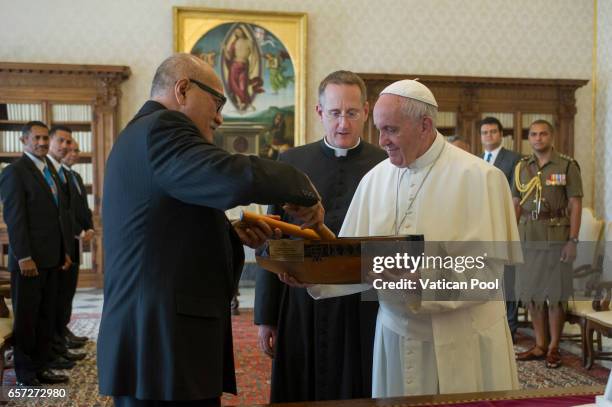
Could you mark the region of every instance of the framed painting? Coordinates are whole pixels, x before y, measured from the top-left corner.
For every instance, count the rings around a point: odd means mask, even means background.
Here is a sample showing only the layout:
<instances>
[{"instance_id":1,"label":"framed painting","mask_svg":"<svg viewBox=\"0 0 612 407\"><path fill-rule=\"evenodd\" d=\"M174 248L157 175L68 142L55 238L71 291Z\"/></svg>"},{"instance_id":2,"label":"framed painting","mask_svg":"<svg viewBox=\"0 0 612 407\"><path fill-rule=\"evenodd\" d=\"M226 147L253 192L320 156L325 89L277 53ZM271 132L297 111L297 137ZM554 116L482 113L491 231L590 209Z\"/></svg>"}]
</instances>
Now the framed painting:
<instances>
[{"instance_id":1,"label":"framed painting","mask_svg":"<svg viewBox=\"0 0 612 407\"><path fill-rule=\"evenodd\" d=\"M174 48L176 52L186 52L195 55L211 65L222 81L228 101L222 112L224 121L215 134L215 143L233 153L253 154L273 160L282 152L294 146L305 144L305 69L307 17L305 13L290 13L232 10L174 7Z\"/></svg>"}]
</instances>

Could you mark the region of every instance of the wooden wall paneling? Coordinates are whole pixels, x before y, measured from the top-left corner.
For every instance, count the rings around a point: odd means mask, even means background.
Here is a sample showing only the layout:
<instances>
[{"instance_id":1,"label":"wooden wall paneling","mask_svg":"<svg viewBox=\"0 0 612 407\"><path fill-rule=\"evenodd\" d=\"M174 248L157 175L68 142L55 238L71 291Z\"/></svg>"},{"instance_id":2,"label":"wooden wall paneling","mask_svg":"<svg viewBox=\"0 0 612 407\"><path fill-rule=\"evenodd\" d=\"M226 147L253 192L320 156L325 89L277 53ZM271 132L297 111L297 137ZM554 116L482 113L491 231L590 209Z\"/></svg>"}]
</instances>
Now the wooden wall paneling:
<instances>
[{"instance_id":1,"label":"wooden wall paneling","mask_svg":"<svg viewBox=\"0 0 612 407\"><path fill-rule=\"evenodd\" d=\"M514 151L522 154L521 148L522 140L522 112L519 110L514 110L514 124L513 131L514 147Z\"/></svg>"},{"instance_id":2,"label":"wooden wall paneling","mask_svg":"<svg viewBox=\"0 0 612 407\"><path fill-rule=\"evenodd\" d=\"M483 112L505 112L514 114L514 124L513 133L515 150L521 153L522 127L522 115L528 113L550 114L554 116L556 129L555 144L558 151L572 156L574 152L574 118L576 111L575 90L586 84L588 80L572 79L495 78L491 77L440 76L405 74L392 74L360 73L366 84L371 110L381 90L388 85L395 81L408 78L417 78L432 90L438 102L440 111L455 111L457 115L457 134L469 141L473 153L480 154L482 150L479 133L477 126ZM370 115L366 128L365 139L376 144L378 137Z\"/></svg>"}]
</instances>

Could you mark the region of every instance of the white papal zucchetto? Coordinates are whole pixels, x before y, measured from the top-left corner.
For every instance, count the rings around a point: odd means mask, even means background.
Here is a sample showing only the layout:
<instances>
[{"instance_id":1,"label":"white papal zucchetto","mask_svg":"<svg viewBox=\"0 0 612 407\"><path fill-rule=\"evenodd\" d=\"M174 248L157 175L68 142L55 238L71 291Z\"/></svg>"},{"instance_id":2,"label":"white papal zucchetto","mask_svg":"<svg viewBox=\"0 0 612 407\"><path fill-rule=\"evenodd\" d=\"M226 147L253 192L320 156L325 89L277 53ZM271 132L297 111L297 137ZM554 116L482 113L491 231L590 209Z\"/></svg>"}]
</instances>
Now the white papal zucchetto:
<instances>
[{"instance_id":1,"label":"white papal zucchetto","mask_svg":"<svg viewBox=\"0 0 612 407\"><path fill-rule=\"evenodd\" d=\"M406 80L397 81L386 87L380 94L390 94L413 99L438 107L437 103L432 92L424 85L416 80L410 80L406 79Z\"/></svg>"}]
</instances>

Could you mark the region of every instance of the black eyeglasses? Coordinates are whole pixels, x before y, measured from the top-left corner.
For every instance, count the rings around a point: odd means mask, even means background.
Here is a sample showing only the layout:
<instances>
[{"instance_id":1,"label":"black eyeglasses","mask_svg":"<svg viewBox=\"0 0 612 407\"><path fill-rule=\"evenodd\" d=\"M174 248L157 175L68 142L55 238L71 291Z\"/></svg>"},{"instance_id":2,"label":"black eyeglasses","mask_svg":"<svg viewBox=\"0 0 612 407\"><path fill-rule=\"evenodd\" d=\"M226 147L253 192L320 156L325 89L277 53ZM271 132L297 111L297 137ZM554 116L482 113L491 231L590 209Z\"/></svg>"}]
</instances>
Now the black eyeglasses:
<instances>
[{"instance_id":1,"label":"black eyeglasses","mask_svg":"<svg viewBox=\"0 0 612 407\"><path fill-rule=\"evenodd\" d=\"M199 88L215 97L217 104L217 113L219 113L222 109L227 100L227 99L224 95L220 93L208 86L194 79L189 78L189 81L195 83Z\"/></svg>"}]
</instances>

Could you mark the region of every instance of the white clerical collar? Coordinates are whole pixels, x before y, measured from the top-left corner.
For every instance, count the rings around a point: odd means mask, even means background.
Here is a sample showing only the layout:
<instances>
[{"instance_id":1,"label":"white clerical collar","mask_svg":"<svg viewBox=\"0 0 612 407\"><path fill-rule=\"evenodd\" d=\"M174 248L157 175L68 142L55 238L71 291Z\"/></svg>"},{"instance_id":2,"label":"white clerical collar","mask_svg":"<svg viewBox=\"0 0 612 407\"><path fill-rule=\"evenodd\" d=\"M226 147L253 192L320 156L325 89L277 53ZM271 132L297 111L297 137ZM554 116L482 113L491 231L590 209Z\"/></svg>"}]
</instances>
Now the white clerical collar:
<instances>
[{"instance_id":1,"label":"white clerical collar","mask_svg":"<svg viewBox=\"0 0 612 407\"><path fill-rule=\"evenodd\" d=\"M46 167L46 163L43 160L36 156L26 151L23 152L34 162L34 163L38 169L42 172L43 172L45 167Z\"/></svg>"},{"instance_id":2,"label":"white clerical collar","mask_svg":"<svg viewBox=\"0 0 612 407\"><path fill-rule=\"evenodd\" d=\"M408 167L410 170L421 169L426 167L434 162L439 156L445 144L444 137L440 133L436 131L436 136L434 141L428 150L424 154L419 157L412 163Z\"/></svg>"},{"instance_id":3,"label":"white clerical collar","mask_svg":"<svg viewBox=\"0 0 612 407\"><path fill-rule=\"evenodd\" d=\"M353 147L347 148L341 148L330 145L327 141L325 136L323 140L326 146L331 149L334 150L335 156L336 157L343 157L347 156L349 150L351 150L359 146L360 142L360 137L357 142Z\"/></svg>"}]
</instances>

